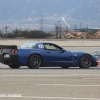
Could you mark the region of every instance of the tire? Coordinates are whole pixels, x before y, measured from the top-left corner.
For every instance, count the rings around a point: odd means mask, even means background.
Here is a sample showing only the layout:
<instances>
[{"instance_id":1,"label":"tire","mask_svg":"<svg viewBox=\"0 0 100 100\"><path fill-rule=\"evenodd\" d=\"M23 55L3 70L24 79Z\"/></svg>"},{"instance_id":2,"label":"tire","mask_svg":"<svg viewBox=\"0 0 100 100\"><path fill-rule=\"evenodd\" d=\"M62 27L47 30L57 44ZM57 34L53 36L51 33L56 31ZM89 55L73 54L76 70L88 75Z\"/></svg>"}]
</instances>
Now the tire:
<instances>
[{"instance_id":1,"label":"tire","mask_svg":"<svg viewBox=\"0 0 100 100\"><path fill-rule=\"evenodd\" d=\"M28 68L33 69L37 69L41 66L42 62L42 61L41 57L37 54L32 55L29 59L28 64Z\"/></svg>"},{"instance_id":2,"label":"tire","mask_svg":"<svg viewBox=\"0 0 100 100\"><path fill-rule=\"evenodd\" d=\"M70 67L66 66L60 66L64 69L68 69Z\"/></svg>"},{"instance_id":3,"label":"tire","mask_svg":"<svg viewBox=\"0 0 100 100\"><path fill-rule=\"evenodd\" d=\"M21 66L15 65L9 65L10 68L15 69L17 69Z\"/></svg>"},{"instance_id":4,"label":"tire","mask_svg":"<svg viewBox=\"0 0 100 100\"><path fill-rule=\"evenodd\" d=\"M92 63L92 59L90 55L83 55L80 60L79 65L80 68L87 68L91 67Z\"/></svg>"}]
</instances>

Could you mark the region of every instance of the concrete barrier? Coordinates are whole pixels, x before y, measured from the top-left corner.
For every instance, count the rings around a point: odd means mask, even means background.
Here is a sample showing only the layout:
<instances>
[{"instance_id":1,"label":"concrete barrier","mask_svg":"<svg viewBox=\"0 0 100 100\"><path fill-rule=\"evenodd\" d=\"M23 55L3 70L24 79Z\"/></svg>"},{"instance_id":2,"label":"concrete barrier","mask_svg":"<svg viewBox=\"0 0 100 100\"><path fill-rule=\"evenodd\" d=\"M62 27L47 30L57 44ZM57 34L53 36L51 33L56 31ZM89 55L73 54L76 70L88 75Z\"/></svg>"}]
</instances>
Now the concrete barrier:
<instances>
[{"instance_id":1,"label":"concrete barrier","mask_svg":"<svg viewBox=\"0 0 100 100\"><path fill-rule=\"evenodd\" d=\"M100 40L98 39L0 39L0 45L18 45L19 46L27 42L41 41L50 42L57 44L61 46L89 46L94 47L92 46L97 47L99 47L100 45Z\"/></svg>"}]
</instances>

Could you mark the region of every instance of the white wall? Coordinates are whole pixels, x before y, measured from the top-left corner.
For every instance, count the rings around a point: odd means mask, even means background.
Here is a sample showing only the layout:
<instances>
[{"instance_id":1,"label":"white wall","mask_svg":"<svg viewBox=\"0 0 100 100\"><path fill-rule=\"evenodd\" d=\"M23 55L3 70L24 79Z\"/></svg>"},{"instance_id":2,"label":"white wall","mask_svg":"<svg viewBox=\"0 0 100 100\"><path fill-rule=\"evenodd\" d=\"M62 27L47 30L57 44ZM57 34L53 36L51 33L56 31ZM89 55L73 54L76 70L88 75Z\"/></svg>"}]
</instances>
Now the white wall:
<instances>
[{"instance_id":1,"label":"white wall","mask_svg":"<svg viewBox=\"0 0 100 100\"><path fill-rule=\"evenodd\" d=\"M100 40L98 39L99 40L95 39L97 40L88 39L90 40L86 39L0 39L0 45L15 45L19 46L23 44L23 43L30 42L39 41L52 42L57 44L61 46L100 46Z\"/></svg>"}]
</instances>

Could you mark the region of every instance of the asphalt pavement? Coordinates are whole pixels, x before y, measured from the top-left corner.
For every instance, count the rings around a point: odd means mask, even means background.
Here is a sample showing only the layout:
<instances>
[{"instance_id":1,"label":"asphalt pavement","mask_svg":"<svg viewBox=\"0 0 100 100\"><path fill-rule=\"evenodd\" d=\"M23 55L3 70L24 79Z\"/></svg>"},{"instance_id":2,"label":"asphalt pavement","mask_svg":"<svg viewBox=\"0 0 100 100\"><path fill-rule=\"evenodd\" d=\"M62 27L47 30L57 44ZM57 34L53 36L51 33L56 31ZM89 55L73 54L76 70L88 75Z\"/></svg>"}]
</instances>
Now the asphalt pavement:
<instances>
[{"instance_id":1,"label":"asphalt pavement","mask_svg":"<svg viewBox=\"0 0 100 100\"><path fill-rule=\"evenodd\" d=\"M0 64L0 100L100 100L100 66L87 69L81 69L77 67L77 68L72 67L68 69L63 69L59 67L41 67L38 69L29 69L26 67L22 67L18 69L11 69L7 66L2 64ZM75 51L86 51L90 53L96 50L96 49L100 49L100 48L68 48L68 47L65 49L72 50L72 49Z\"/></svg>"}]
</instances>

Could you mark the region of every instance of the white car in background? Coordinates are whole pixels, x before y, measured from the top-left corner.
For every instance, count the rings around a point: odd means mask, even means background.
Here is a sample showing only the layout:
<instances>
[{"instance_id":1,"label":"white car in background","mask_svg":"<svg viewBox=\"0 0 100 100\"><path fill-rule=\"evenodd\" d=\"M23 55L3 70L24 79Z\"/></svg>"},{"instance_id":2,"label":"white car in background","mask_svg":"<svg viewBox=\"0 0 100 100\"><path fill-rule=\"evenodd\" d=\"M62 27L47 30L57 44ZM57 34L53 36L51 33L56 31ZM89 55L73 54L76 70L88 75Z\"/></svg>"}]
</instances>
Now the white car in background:
<instances>
[{"instance_id":1,"label":"white car in background","mask_svg":"<svg viewBox=\"0 0 100 100\"><path fill-rule=\"evenodd\" d=\"M93 52L92 55L93 55L97 58L100 59L100 50L97 50Z\"/></svg>"}]
</instances>

